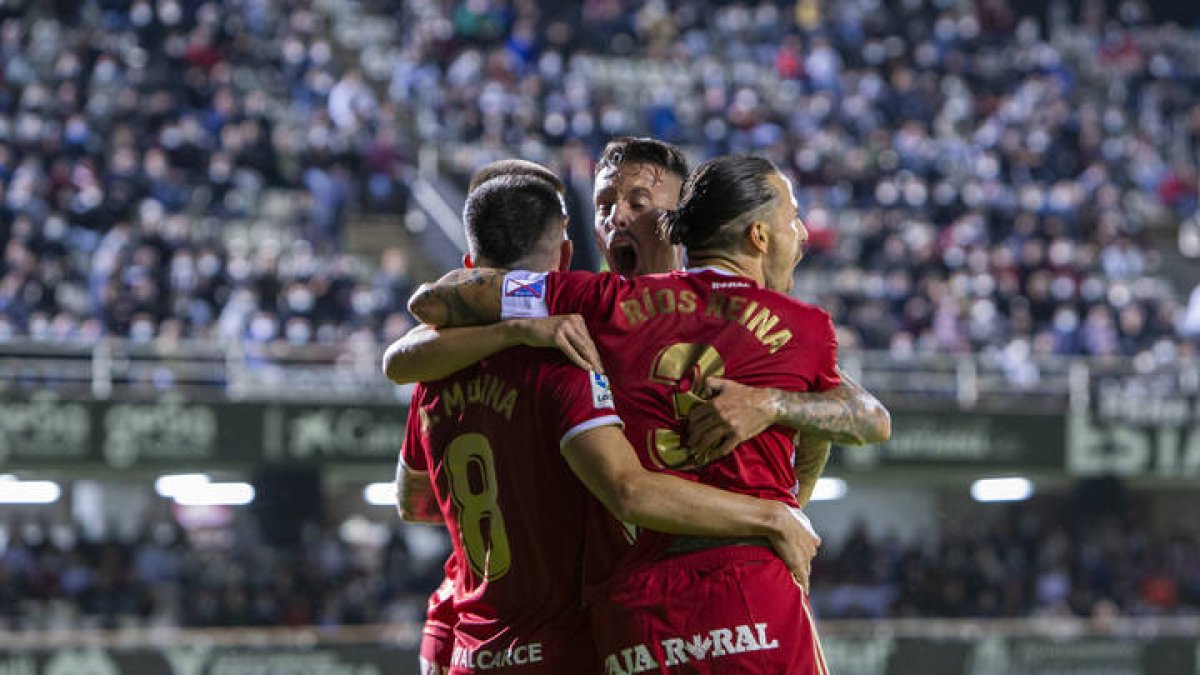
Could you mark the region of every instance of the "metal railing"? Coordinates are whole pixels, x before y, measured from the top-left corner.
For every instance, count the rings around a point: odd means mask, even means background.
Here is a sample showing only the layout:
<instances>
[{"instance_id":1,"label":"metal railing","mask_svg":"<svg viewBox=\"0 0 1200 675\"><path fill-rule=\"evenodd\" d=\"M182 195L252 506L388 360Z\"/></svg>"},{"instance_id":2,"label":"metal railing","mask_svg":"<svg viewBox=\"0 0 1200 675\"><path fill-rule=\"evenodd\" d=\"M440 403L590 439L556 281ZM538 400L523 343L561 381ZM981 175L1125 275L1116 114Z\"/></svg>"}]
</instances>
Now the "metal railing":
<instances>
[{"instance_id":1,"label":"metal railing","mask_svg":"<svg viewBox=\"0 0 1200 675\"><path fill-rule=\"evenodd\" d=\"M393 401L406 399L407 389L390 384L379 371L381 346L370 342L339 347L312 346L299 348L281 344L224 344L208 342L138 343L125 340L104 340L91 345L24 341L0 342L0 393L17 399L47 389L68 398L125 399L153 398L169 392L197 400L364 400ZM986 354L897 356L884 351L842 351L842 368L885 400L960 409L1021 407L1064 411L1070 401L1086 401L1091 388L1099 382L1116 383L1131 390L1158 393L1194 393L1200 390L1200 363L1186 362L1147 366L1127 358L1105 359L1070 358L1009 360Z\"/></svg>"},{"instance_id":2,"label":"metal railing","mask_svg":"<svg viewBox=\"0 0 1200 675\"><path fill-rule=\"evenodd\" d=\"M14 398L49 389L66 397L87 397L101 400L153 398L171 392L196 400L394 400L405 398L405 389L387 382L379 370L379 349L373 344L344 347L295 347L277 344L225 344L185 340L167 345L106 339L91 345L15 341L0 344L0 393Z\"/></svg>"}]
</instances>

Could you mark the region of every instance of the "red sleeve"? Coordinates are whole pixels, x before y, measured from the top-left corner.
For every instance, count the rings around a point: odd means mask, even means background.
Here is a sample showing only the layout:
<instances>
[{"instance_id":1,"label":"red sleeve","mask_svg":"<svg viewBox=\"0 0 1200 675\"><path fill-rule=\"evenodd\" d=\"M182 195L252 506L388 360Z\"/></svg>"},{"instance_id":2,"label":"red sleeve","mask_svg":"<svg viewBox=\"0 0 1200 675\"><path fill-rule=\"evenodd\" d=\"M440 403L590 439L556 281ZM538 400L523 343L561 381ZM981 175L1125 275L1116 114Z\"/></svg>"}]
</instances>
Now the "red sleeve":
<instances>
[{"instance_id":1,"label":"red sleeve","mask_svg":"<svg viewBox=\"0 0 1200 675\"><path fill-rule=\"evenodd\" d=\"M819 308L801 303L795 303L788 309L789 313L792 336L778 356L781 368L776 374L779 379L772 385L788 391L801 391L822 392L842 383L837 371L837 341L830 315Z\"/></svg>"},{"instance_id":2,"label":"red sleeve","mask_svg":"<svg viewBox=\"0 0 1200 675\"><path fill-rule=\"evenodd\" d=\"M568 365L562 366L548 371L550 375L546 383L551 392L555 407L551 412L558 427L560 448L580 433L597 427L622 424L616 412L611 389L606 376Z\"/></svg>"},{"instance_id":3,"label":"red sleeve","mask_svg":"<svg viewBox=\"0 0 1200 675\"><path fill-rule=\"evenodd\" d=\"M421 418L425 387L419 383L414 390L408 411L404 441L400 455L400 461L406 468L416 471L429 472L428 456L426 450L426 441Z\"/></svg>"},{"instance_id":4,"label":"red sleeve","mask_svg":"<svg viewBox=\"0 0 1200 675\"><path fill-rule=\"evenodd\" d=\"M602 321L615 311L618 300L632 283L619 275L612 273L596 273L581 271L572 272L553 272L548 275L547 284L547 304L550 314L562 314L579 313L590 321Z\"/></svg>"},{"instance_id":5,"label":"red sleeve","mask_svg":"<svg viewBox=\"0 0 1200 675\"><path fill-rule=\"evenodd\" d=\"M837 353L838 349L836 335L831 318L827 312L818 308L811 308L811 317L805 324L806 330L802 331L803 337L801 344L805 354L810 354L812 358L808 361L809 371L805 375L813 384L813 390L819 392L831 389L839 385L841 380L837 372Z\"/></svg>"}]
</instances>

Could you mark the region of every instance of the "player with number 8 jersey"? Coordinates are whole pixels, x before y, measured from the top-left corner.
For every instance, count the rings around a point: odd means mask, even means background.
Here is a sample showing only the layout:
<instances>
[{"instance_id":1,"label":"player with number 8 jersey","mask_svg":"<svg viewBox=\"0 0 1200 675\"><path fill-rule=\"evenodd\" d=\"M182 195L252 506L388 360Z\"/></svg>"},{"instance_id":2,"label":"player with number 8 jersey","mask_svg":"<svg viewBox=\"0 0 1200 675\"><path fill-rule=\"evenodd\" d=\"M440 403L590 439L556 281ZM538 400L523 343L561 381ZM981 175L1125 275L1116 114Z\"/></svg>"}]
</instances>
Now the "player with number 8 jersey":
<instances>
[{"instance_id":1,"label":"player with number 8 jersey","mask_svg":"<svg viewBox=\"0 0 1200 675\"><path fill-rule=\"evenodd\" d=\"M407 469L430 472L459 564L454 581L457 621L451 672L472 672L508 666L527 666L522 673L584 672L594 664L595 656L578 596L584 520L588 498L567 464L554 452L577 434L597 426L619 424L606 382L570 364L564 357L528 348L510 351L440 381L420 386L411 404L422 424L409 427L402 456Z\"/></svg>"}]
</instances>

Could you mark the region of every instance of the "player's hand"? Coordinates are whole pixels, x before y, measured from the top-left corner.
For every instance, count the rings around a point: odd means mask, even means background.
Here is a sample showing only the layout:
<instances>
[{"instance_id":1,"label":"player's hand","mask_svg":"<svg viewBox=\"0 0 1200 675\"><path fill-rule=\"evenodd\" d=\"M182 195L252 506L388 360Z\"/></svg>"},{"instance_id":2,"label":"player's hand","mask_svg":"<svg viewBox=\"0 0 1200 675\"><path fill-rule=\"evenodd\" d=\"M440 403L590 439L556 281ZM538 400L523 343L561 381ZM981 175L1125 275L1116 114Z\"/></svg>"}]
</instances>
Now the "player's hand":
<instances>
[{"instance_id":1,"label":"player's hand","mask_svg":"<svg viewBox=\"0 0 1200 675\"><path fill-rule=\"evenodd\" d=\"M733 451L736 446L758 434L775 422L774 390L749 387L726 379L711 377L706 380L708 392L713 398L695 407L689 415L687 445L692 451L692 459L701 466L721 458Z\"/></svg>"},{"instance_id":2,"label":"player's hand","mask_svg":"<svg viewBox=\"0 0 1200 675\"><path fill-rule=\"evenodd\" d=\"M821 543L821 539L814 530L811 522L801 509L779 503L781 508L779 533L770 538L773 548L790 570L795 583L807 593L810 589L811 562Z\"/></svg>"},{"instance_id":3,"label":"player's hand","mask_svg":"<svg viewBox=\"0 0 1200 675\"><path fill-rule=\"evenodd\" d=\"M588 331L582 315L568 314L532 319L517 319L510 322L511 328L517 332L517 339L522 344L534 347L548 347L560 349L573 363L582 368L604 374L603 366L596 347Z\"/></svg>"}]
</instances>

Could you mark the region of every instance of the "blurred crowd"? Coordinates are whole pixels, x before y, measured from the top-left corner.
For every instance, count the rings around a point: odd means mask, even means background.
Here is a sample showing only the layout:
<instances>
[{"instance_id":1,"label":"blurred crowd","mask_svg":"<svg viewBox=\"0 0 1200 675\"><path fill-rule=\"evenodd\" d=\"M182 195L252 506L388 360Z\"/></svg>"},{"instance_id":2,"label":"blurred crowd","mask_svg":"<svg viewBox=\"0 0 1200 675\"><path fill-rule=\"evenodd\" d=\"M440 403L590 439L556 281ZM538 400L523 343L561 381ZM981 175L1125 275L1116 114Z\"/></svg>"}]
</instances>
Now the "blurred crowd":
<instances>
[{"instance_id":1,"label":"blurred crowd","mask_svg":"<svg viewBox=\"0 0 1200 675\"><path fill-rule=\"evenodd\" d=\"M974 617L1079 616L1101 621L1118 616L1155 616L1194 615L1200 611L1200 532L1193 523L1181 523L1173 530L1160 533L1146 531L1147 518L1129 515L1100 517L1083 513L1075 520L1065 514L1069 509L1015 507L998 517L944 521L933 539L904 543L893 537L869 535L865 525L859 525L841 545L824 551L814 560L814 605L824 618Z\"/></svg>"},{"instance_id":2,"label":"blurred crowd","mask_svg":"<svg viewBox=\"0 0 1200 675\"><path fill-rule=\"evenodd\" d=\"M344 255L342 230L348 209L401 215L408 209L407 160L395 126L374 117L375 101L357 73L336 63L323 16L304 2L198 2L186 0L65 0L53 3L15 2L0 9L0 341L18 335L44 341L93 343L101 336L124 336L139 342L186 339L337 345L360 334L369 340L400 335L407 326L407 251L391 248L375 259ZM281 192L278 231L254 241L260 209L273 190ZM239 224L252 236L229 237Z\"/></svg>"},{"instance_id":3,"label":"blurred crowd","mask_svg":"<svg viewBox=\"0 0 1200 675\"><path fill-rule=\"evenodd\" d=\"M1004 0L966 4L946 1L734 3L590 0L573 11L539 8L535 3L478 1L442 6L422 2L389 83L393 101L414 100L436 121L423 127L428 139L460 144L450 163L465 169L517 149L522 155L556 164L569 178L586 174L578 162L615 134L649 134L681 144L699 158L727 152L754 152L770 157L794 177L813 238L809 266L826 272L810 297L832 310L842 330L842 345L890 350L896 355L990 350L1011 359L1071 354L1139 356L1155 365L1194 353L1200 320L1183 309L1183 292L1162 277L1163 249L1195 225L1200 132L1200 33L1155 22L1145 2L1125 0L1110 13L1100 1L1085 2L1076 16L1063 4L1049 6L1046 17L1018 17ZM588 196L585 177L577 196Z\"/></svg>"},{"instance_id":4,"label":"blurred crowd","mask_svg":"<svg viewBox=\"0 0 1200 675\"><path fill-rule=\"evenodd\" d=\"M72 526L27 520L9 523L0 552L0 630L47 630L69 628L287 626L333 626L422 620L429 591L441 581L441 564L419 564L409 550L402 527L397 525L384 540L367 548L335 531L312 533L301 547L277 547L266 544L244 529L193 533L167 523L150 526L138 537L126 538L113 534L91 539Z\"/></svg>"},{"instance_id":5,"label":"blurred crowd","mask_svg":"<svg viewBox=\"0 0 1200 675\"><path fill-rule=\"evenodd\" d=\"M440 582L445 543L412 545L406 535L412 527L369 525L381 531L370 543L349 525L308 533L299 547L278 547L262 542L251 528L195 531L164 523L148 526L140 536L91 538L71 526L27 519L8 520L0 532L0 631L88 627L334 625L421 621L428 593ZM905 542L857 527L837 544L826 544L814 562L814 605L822 618L848 618L1080 616L1100 620L1121 616L1167 616L1200 614L1200 534L1194 523L1178 522L1175 530L1150 531L1144 525L1148 518L1132 515L1070 518L1068 509L1041 506L1016 506L990 518L944 519L930 536Z\"/></svg>"},{"instance_id":6,"label":"blurred crowd","mask_svg":"<svg viewBox=\"0 0 1200 675\"><path fill-rule=\"evenodd\" d=\"M1148 366L1194 357L1200 329L1200 294L1185 302L1195 278L1177 265L1200 252L1197 160L1200 146L1200 33L1157 21L1144 0L1050 4L1042 17L1020 16L1003 0L964 4L947 0L718 3L705 0L591 0L563 5L532 0L373 0L352 5L252 0L62 0L7 3L0 11L0 335L56 340L118 335L144 340L167 336L336 344L352 334L383 341L403 330L408 251L393 250L383 260L343 255L345 217L350 211L406 212L417 147L436 148L443 176L464 175L489 160L516 155L547 163L562 172L586 222L593 159L608 138L641 133L679 143L696 159L732 151L770 156L793 177L813 236L801 292L834 313L845 346L889 350L896 356L981 351L1012 361L1067 354L1139 356ZM228 224L253 218L274 187L296 194L282 246L225 237ZM364 12L354 39L337 39L338 13Z\"/></svg>"}]
</instances>

